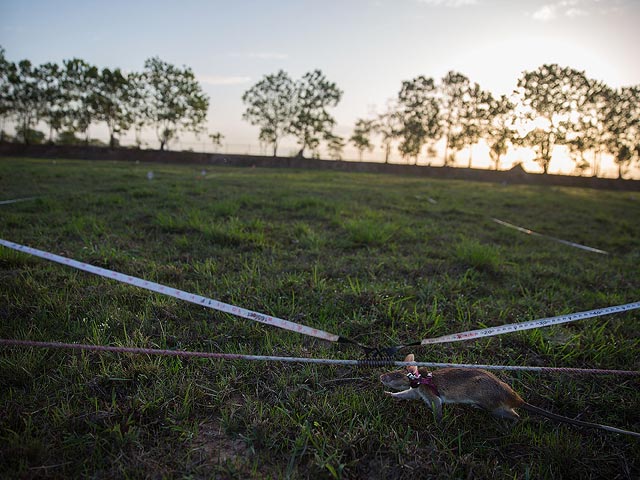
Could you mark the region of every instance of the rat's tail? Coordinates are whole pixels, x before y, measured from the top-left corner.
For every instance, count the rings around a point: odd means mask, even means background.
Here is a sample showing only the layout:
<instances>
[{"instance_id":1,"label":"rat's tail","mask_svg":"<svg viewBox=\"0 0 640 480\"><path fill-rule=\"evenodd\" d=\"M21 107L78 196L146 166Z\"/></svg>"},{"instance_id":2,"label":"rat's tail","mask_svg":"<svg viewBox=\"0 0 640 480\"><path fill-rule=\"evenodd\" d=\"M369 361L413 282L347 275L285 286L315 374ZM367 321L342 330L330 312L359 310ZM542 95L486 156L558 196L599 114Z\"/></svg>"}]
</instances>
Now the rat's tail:
<instances>
[{"instance_id":1,"label":"rat's tail","mask_svg":"<svg viewBox=\"0 0 640 480\"><path fill-rule=\"evenodd\" d=\"M603 430L615 433L629 435L637 437L640 437L640 433L621 429L614 427L572 419L564 416L558 415L525 402L525 403L519 407L529 412L541 415L553 420L578 426Z\"/></svg>"}]
</instances>

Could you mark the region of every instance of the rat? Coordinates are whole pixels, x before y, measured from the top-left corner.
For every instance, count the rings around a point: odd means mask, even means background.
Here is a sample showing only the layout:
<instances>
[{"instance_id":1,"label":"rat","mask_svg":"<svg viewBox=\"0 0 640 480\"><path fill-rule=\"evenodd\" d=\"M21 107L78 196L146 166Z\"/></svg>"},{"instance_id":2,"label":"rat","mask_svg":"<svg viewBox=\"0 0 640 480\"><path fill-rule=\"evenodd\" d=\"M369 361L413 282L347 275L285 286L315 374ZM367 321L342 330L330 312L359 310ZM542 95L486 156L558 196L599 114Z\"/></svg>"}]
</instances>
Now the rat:
<instances>
[{"instance_id":1,"label":"rat","mask_svg":"<svg viewBox=\"0 0 640 480\"><path fill-rule=\"evenodd\" d=\"M553 420L577 426L597 429L640 437L640 433L625 430L605 425L576 420L556 414L530 404L525 401L507 384L486 370L470 368L444 368L430 372L425 368L407 365L406 370L398 370L381 375L380 380L387 387L402 391L385 393L396 399L422 400L430 406L438 423L442 421L442 403L462 403L486 410L498 417L516 420L520 417L514 408L521 408L531 413L541 415ZM414 354L408 354L404 362L414 362Z\"/></svg>"}]
</instances>

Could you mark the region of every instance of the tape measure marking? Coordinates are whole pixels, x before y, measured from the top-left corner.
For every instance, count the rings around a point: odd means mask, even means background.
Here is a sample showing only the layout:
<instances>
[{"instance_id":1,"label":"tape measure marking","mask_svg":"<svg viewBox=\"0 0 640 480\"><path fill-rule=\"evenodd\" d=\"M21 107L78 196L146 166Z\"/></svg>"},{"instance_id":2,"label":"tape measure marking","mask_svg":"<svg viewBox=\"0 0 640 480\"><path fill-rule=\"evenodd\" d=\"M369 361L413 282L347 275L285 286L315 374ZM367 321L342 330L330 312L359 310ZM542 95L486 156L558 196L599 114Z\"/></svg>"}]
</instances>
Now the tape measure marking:
<instances>
[{"instance_id":1,"label":"tape measure marking","mask_svg":"<svg viewBox=\"0 0 640 480\"><path fill-rule=\"evenodd\" d=\"M521 227L512 224L495 218L492 218L493 221L499 224L516 230L526 234L547 238L560 243L577 248L592 252L601 254L608 255L609 253L605 251L565 240L547 235L535 232L531 230Z\"/></svg>"},{"instance_id":2,"label":"tape measure marking","mask_svg":"<svg viewBox=\"0 0 640 480\"><path fill-rule=\"evenodd\" d=\"M199 295L173 288L164 285L81 262L48 252L0 239L0 245L22 252L62 264L107 278L165 295L244 318L322 339L334 342L339 340L339 336L322 330L299 324L232 305Z\"/></svg>"},{"instance_id":3,"label":"tape measure marking","mask_svg":"<svg viewBox=\"0 0 640 480\"><path fill-rule=\"evenodd\" d=\"M514 324L510 324L482 329L468 331L432 338L423 339L420 343L424 345L430 344L445 343L492 336L519 331L550 326L595 317L632 310L640 308L640 302L636 302L627 304L602 308L593 310L558 316L545 318Z\"/></svg>"},{"instance_id":4,"label":"tape measure marking","mask_svg":"<svg viewBox=\"0 0 640 480\"><path fill-rule=\"evenodd\" d=\"M35 199L39 197L27 197L25 198L21 198L8 200L0 201L0 205L6 204L10 204L15 203L22 202Z\"/></svg>"},{"instance_id":5,"label":"tape measure marking","mask_svg":"<svg viewBox=\"0 0 640 480\"><path fill-rule=\"evenodd\" d=\"M144 289L176 298L244 318L333 342L340 341L343 337L328 332L250 310L139 278L81 262L41 250L0 239L0 244L12 249L39 257ZM582 312L535 320L531 321L457 333L434 338L428 338L420 341L421 345L444 343L491 336L560 324L600 316L627 311L640 308L640 301L628 304L608 307Z\"/></svg>"}]
</instances>

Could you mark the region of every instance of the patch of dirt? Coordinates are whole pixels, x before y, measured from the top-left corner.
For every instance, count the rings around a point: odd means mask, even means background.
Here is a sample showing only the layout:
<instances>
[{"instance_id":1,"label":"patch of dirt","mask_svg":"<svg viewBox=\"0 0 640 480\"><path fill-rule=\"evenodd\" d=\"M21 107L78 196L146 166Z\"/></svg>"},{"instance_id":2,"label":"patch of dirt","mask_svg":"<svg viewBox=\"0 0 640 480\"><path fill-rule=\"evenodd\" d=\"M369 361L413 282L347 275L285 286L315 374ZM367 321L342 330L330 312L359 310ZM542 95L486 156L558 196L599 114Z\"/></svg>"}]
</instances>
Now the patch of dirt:
<instances>
[{"instance_id":1,"label":"patch of dirt","mask_svg":"<svg viewBox=\"0 0 640 480\"><path fill-rule=\"evenodd\" d=\"M230 461L234 463L238 457L243 457L247 450L247 446L242 440L229 437L218 422L205 422L198 425L198 435L192 440L192 447L194 452L199 451L204 459L212 460L218 463L223 463Z\"/></svg>"}]
</instances>

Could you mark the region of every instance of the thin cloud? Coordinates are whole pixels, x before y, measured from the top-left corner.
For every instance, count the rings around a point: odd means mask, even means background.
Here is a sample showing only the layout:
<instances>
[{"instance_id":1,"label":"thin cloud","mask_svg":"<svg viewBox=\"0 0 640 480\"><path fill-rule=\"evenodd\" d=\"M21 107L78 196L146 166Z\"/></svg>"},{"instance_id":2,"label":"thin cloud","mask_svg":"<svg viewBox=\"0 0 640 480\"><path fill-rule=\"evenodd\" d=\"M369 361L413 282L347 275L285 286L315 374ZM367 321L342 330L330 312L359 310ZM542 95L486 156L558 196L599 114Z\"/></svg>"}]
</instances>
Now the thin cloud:
<instances>
[{"instance_id":1,"label":"thin cloud","mask_svg":"<svg viewBox=\"0 0 640 480\"><path fill-rule=\"evenodd\" d=\"M574 18L588 16L595 12L603 14L613 11L618 7L605 9L600 6L602 2L598 0L561 0L556 2L543 5L537 10L530 15L535 20L545 22L554 20L560 17Z\"/></svg>"},{"instance_id":2,"label":"thin cloud","mask_svg":"<svg viewBox=\"0 0 640 480\"><path fill-rule=\"evenodd\" d=\"M478 2L478 0L418 0L419 3L421 3L432 6L440 6L453 8L457 8L465 6L476 5Z\"/></svg>"},{"instance_id":3,"label":"thin cloud","mask_svg":"<svg viewBox=\"0 0 640 480\"><path fill-rule=\"evenodd\" d=\"M532 14L532 18L535 20L546 22L557 18L557 13L558 5L544 5L541 7Z\"/></svg>"},{"instance_id":4,"label":"thin cloud","mask_svg":"<svg viewBox=\"0 0 640 480\"><path fill-rule=\"evenodd\" d=\"M215 86L224 85L238 85L247 83L251 81L251 77L247 76L235 76L213 75L197 75L197 79L202 83Z\"/></svg>"},{"instance_id":5,"label":"thin cloud","mask_svg":"<svg viewBox=\"0 0 640 480\"><path fill-rule=\"evenodd\" d=\"M587 16L589 13L585 10L578 8L569 8L565 13L566 17L572 18L582 16Z\"/></svg>"}]
</instances>

